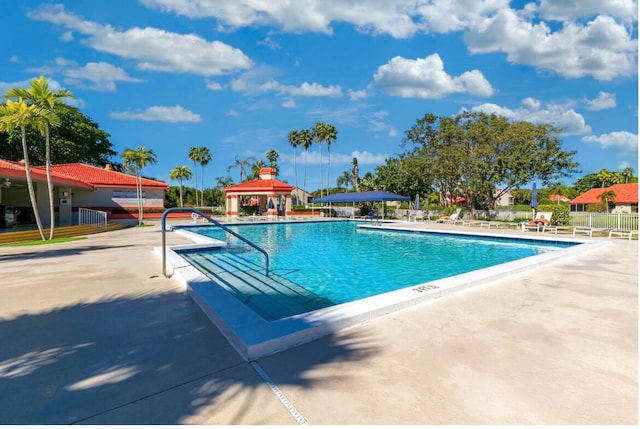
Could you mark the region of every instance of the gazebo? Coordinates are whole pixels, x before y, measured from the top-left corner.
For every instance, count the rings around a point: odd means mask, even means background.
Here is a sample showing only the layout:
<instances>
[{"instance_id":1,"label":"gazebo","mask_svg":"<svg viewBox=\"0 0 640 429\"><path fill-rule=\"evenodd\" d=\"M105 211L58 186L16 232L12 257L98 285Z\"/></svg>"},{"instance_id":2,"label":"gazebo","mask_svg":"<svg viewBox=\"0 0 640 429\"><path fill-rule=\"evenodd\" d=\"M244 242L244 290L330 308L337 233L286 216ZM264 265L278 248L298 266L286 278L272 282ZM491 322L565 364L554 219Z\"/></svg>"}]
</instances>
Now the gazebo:
<instances>
[{"instance_id":1,"label":"gazebo","mask_svg":"<svg viewBox=\"0 0 640 429\"><path fill-rule=\"evenodd\" d=\"M239 216L240 200L243 196L251 197L255 203L257 214L270 216L285 215L290 214L291 210L291 193L295 187L276 179L275 169L271 168L262 168L259 172L259 179L241 183L224 188L226 196L226 215L229 217L235 217Z\"/></svg>"}]
</instances>

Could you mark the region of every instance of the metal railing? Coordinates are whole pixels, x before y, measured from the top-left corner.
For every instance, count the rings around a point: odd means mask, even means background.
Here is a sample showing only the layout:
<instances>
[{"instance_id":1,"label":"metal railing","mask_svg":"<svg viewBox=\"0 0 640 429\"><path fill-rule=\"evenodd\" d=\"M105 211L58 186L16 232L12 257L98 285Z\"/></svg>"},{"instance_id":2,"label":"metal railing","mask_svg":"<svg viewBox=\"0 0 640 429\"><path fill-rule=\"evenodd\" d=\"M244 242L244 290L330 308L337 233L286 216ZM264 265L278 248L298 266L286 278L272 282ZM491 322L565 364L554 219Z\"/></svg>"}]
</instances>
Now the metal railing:
<instances>
[{"instance_id":1,"label":"metal railing","mask_svg":"<svg viewBox=\"0 0 640 429\"><path fill-rule=\"evenodd\" d=\"M84 208L78 208L78 225L97 225L101 227L106 230L107 228L107 212L95 210Z\"/></svg>"},{"instance_id":2,"label":"metal railing","mask_svg":"<svg viewBox=\"0 0 640 429\"><path fill-rule=\"evenodd\" d=\"M580 212L571 212L570 214L572 226L581 227L629 230L638 230L638 214L636 213L629 214L615 213L602 213Z\"/></svg>"},{"instance_id":3,"label":"metal railing","mask_svg":"<svg viewBox=\"0 0 640 429\"><path fill-rule=\"evenodd\" d=\"M267 252L260 247L224 225L218 221L214 219L197 209L190 207L175 207L167 209L163 213L161 219L162 245L162 272L165 277L168 277L166 273L166 238L165 234L166 230L166 215L172 212L191 212L199 215L211 223L237 238L260 252L265 256L265 272L266 276L269 276L269 256Z\"/></svg>"}]
</instances>

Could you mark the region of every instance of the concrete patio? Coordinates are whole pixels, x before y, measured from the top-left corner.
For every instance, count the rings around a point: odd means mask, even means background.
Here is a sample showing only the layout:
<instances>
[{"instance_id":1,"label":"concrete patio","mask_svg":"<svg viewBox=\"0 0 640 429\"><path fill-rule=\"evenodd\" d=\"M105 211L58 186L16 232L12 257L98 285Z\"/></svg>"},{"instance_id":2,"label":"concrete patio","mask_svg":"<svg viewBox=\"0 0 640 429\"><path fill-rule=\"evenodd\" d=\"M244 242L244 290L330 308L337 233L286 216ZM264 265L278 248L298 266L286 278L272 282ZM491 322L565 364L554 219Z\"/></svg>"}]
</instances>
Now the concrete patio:
<instances>
[{"instance_id":1,"label":"concrete patio","mask_svg":"<svg viewBox=\"0 0 640 429\"><path fill-rule=\"evenodd\" d=\"M175 282L162 276L160 262L152 250L162 242L158 224L88 236L85 240L49 245L0 248L0 424L296 424L302 421L313 424L638 424L638 240L612 239L614 245L398 312L252 363L244 361ZM478 228L428 223L428 227L474 231ZM168 232L168 245L188 243L186 238ZM255 369L258 365L278 389L275 393ZM499 231L503 234L523 234L515 231Z\"/></svg>"}]
</instances>

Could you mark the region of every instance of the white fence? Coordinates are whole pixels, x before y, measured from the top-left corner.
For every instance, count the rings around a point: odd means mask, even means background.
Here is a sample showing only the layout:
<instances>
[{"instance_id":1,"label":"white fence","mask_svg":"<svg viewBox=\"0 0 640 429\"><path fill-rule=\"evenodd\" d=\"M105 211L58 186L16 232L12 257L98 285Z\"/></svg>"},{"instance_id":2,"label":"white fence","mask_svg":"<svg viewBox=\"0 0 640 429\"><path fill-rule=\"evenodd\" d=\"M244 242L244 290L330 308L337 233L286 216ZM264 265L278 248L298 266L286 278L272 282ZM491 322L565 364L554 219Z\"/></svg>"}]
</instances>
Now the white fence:
<instances>
[{"instance_id":1,"label":"white fence","mask_svg":"<svg viewBox=\"0 0 640 429\"><path fill-rule=\"evenodd\" d=\"M638 230L638 214L636 213L631 214L609 213L570 212L571 226L587 227L613 229L634 230Z\"/></svg>"},{"instance_id":2,"label":"white fence","mask_svg":"<svg viewBox=\"0 0 640 429\"><path fill-rule=\"evenodd\" d=\"M106 231L107 227L107 212L83 208L78 208L78 225L93 225L102 226Z\"/></svg>"}]
</instances>

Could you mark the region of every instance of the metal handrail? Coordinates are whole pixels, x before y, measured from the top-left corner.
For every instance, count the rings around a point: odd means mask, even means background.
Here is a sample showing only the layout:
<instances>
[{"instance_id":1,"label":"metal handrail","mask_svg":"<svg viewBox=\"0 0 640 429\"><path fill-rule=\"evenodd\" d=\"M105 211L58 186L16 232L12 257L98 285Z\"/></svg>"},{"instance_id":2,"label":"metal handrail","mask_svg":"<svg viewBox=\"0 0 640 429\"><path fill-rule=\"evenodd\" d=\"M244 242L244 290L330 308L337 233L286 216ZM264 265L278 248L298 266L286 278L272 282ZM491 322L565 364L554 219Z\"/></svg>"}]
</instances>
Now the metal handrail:
<instances>
[{"instance_id":1,"label":"metal handrail","mask_svg":"<svg viewBox=\"0 0 640 429\"><path fill-rule=\"evenodd\" d=\"M168 277L166 273L166 239L165 235L166 217L168 213L175 212L189 212L196 213L215 225L262 253L265 258L265 265L266 275L269 276L269 255L265 250L227 227L218 221L205 214L199 210L191 207L173 207L175 208L170 208L164 211L161 220L162 242L162 272L165 277Z\"/></svg>"}]
</instances>

